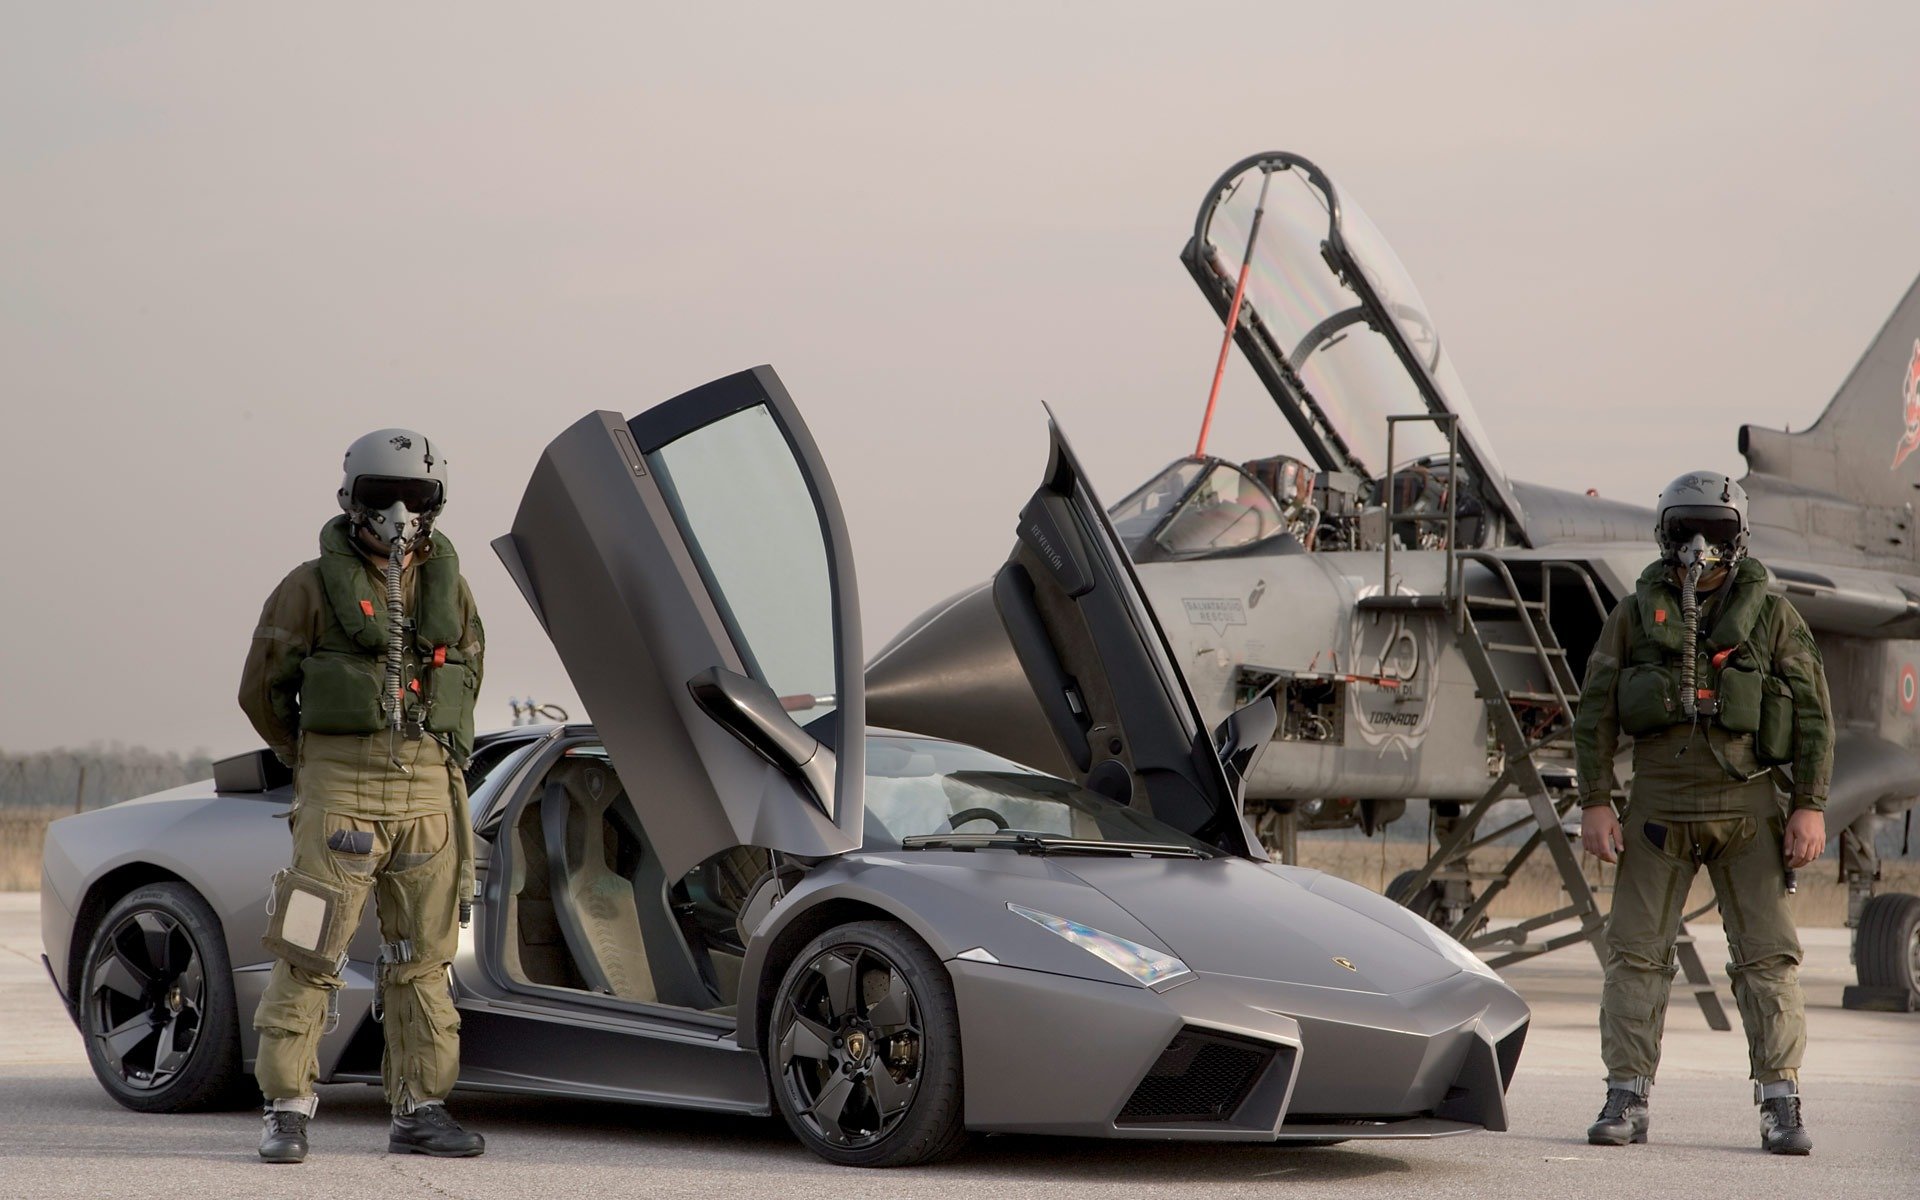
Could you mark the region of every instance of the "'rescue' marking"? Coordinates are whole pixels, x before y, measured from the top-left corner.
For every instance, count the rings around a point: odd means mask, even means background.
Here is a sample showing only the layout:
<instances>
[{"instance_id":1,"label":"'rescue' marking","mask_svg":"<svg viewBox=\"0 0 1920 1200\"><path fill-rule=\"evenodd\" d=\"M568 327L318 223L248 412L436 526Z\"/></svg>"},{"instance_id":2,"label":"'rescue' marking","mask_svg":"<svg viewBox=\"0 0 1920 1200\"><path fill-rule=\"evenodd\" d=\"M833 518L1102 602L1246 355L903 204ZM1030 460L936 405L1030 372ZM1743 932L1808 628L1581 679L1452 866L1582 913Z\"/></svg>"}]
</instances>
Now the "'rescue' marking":
<instances>
[{"instance_id":1,"label":"'rescue' marking","mask_svg":"<svg viewBox=\"0 0 1920 1200\"><path fill-rule=\"evenodd\" d=\"M1182 602L1191 625L1212 627L1216 633L1223 636L1229 626L1245 626L1247 622L1246 611L1242 601L1237 598L1183 598Z\"/></svg>"}]
</instances>

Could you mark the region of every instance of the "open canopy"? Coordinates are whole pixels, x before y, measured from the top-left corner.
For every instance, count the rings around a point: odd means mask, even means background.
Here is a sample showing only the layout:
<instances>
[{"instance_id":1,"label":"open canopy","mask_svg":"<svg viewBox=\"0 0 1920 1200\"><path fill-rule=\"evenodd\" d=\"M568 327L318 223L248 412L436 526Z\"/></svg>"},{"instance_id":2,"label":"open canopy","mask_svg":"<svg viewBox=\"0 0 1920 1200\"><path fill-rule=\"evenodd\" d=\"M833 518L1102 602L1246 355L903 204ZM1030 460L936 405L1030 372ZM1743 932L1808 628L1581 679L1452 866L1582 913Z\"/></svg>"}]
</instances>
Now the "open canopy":
<instances>
[{"instance_id":1,"label":"open canopy","mask_svg":"<svg viewBox=\"0 0 1920 1200\"><path fill-rule=\"evenodd\" d=\"M1447 449L1445 429L1426 422L1401 423L1394 434L1393 464L1388 462L1388 416L1450 413L1457 418L1461 457L1491 510L1503 514L1516 536L1521 535L1521 514L1435 324L1401 262L1364 213L1318 167L1297 156L1278 151L1242 160L1216 182L1203 204L1182 260L1225 320L1243 264L1249 267L1235 330L1236 342L1319 466L1377 481L1391 468Z\"/></svg>"}]
</instances>

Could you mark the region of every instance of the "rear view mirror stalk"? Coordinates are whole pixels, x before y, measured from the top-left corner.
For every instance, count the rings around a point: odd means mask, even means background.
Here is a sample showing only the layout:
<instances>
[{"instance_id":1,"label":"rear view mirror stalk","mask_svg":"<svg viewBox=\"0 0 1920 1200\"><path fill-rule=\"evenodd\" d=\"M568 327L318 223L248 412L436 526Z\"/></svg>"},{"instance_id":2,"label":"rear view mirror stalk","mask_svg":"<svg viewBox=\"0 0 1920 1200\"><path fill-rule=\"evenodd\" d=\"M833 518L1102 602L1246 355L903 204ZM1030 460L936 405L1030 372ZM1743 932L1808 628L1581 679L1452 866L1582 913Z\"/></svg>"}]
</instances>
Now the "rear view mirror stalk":
<instances>
[{"instance_id":1,"label":"rear view mirror stalk","mask_svg":"<svg viewBox=\"0 0 1920 1200\"><path fill-rule=\"evenodd\" d=\"M1271 742L1278 726L1277 704L1270 691L1230 714L1218 727L1214 736L1215 749L1234 789L1236 801L1243 801L1246 782L1259 758Z\"/></svg>"},{"instance_id":2,"label":"rear view mirror stalk","mask_svg":"<svg viewBox=\"0 0 1920 1200\"><path fill-rule=\"evenodd\" d=\"M791 718L776 694L760 681L717 665L695 675L686 685L696 702L715 721L768 762L807 785L823 808L832 814L835 782L835 755Z\"/></svg>"}]
</instances>

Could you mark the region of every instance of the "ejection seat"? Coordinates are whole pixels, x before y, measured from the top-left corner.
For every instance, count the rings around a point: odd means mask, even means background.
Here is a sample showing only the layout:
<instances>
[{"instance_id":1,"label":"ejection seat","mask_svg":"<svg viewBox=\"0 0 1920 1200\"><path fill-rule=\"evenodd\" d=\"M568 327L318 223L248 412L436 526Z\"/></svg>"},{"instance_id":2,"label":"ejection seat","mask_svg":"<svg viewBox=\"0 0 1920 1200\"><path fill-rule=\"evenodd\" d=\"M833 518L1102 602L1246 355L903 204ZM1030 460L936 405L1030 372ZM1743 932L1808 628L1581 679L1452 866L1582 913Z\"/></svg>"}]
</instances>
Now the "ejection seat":
<instances>
[{"instance_id":1,"label":"ejection seat","mask_svg":"<svg viewBox=\"0 0 1920 1200\"><path fill-rule=\"evenodd\" d=\"M540 819L554 912L579 975L588 990L624 999L706 1010L716 1006L718 998L696 970L668 903L668 882L655 855L650 853L631 801L611 765L598 757L568 756L550 768L540 802Z\"/></svg>"}]
</instances>

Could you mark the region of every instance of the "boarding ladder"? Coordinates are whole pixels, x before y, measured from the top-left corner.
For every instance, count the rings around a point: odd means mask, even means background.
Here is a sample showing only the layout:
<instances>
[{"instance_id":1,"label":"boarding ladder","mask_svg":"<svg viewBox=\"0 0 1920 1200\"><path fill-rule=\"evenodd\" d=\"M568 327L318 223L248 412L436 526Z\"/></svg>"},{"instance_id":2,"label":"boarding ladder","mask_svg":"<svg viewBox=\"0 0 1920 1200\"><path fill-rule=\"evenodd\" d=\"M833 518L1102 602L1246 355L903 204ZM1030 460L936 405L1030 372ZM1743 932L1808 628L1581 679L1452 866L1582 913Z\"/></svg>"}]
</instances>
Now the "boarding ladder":
<instances>
[{"instance_id":1,"label":"boarding ladder","mask_svg":"<svg viewBox=\"0 0 1920 1200\"><path fill-rule=\"evenodd\" d=\"M1499 765L1486 791L1462 812L1461 802L1430 802L1437 848L1394 897L1407 904L1423 897L1434 917L1471 950L1489 952L1494 969L1585 940L1605 964L1604 913L1582 868L1569 822L1578 823L1578 791L1571 778L1572 734L1581 689L1574 665L1553 629L1551 609L1555 579L1568 579L1571 592L1590 604L1601 621L1608 611L1586 565L1568 560L1528 561L1537 590L1523 588L1505 559L1491 552L1456 548L1457 417L1450 413L1388 416L1383 588L1359 603L1363 613L1425 611L1445 615L1487 710L1491 743ZM1448 498L1443 511L1398 509L1394 469L1394 427L1409 420L1438 424L1448 437ZM1495 928L1488 926L1488 910L1526 862L1544 846L1554 863L1568 903L1554 910ZM1445 524L1446 582L1442 595L1401 594L1392 566L1397 533L1405 525ZM1684 922L1675 946L1678 965L1710 1028L1731 1029L1726 1012ZM1496 869L1472 869L1469 855L1498 847L1530 825L1532 830ZM1495 803L1515 796L1527 802L1528 815L1489 829L1481 828ZM1534 932L1570 919L1576 927L1536 941ZM1548 773L1564 785L1549 787Z\"/></svg>"}]
</instances>

